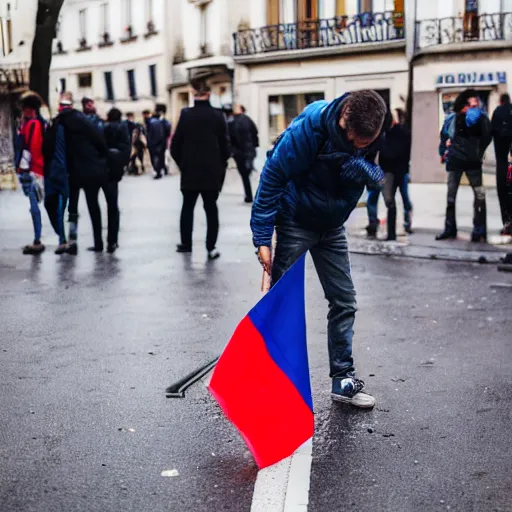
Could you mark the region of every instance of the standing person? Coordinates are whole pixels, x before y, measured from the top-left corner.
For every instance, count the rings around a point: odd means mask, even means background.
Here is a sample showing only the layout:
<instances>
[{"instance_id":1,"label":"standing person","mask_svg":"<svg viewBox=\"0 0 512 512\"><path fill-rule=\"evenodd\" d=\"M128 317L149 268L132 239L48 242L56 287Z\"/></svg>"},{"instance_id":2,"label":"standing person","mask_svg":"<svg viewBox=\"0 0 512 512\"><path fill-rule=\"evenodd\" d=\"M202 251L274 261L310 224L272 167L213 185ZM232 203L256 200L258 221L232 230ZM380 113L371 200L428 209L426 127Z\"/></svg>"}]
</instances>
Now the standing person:
<instances>
[{"instance_id":1,"label":"standing person","mask_svg":"<svg viewBox=\"0 0 512 512\"><path fill-rule=\"evenodd\" d=\"M97 112L94 99L87 97L83 97L81 101L82 105L82 111L89 121L99 129L102 130L104 125L104 121L100 118Z\"/></svg>"},{"instance_id":2,"label":"standing person","mask_svg":"<svg viewBox=\"0 0 512 512\"><path fill-rule=\"evenodd\" d=\"M78 212L78 200L80 188L89 189L99 187L108 180L107 165L108 149L102 132L84 114L73 108L73 97L70 92L66 92L61 95L59 103L59 114L56 119L62 125L66 142L67 164L69 178L70 194L69 206L70 230L68 253L74 255L78 253L77 236ZM104 249L99 243L101 237L95 231L95 246L88 250L97 251ZM94 219L98 212L89 207L89 211L94 229Z\"/></svg>"},{"instance_id":3,"label":"standing person","mask_svg":"<svg viewBox=\"0 0 512 512\"><path fill-rule=\"evenodd\" d=\"M137 166L137 160L140 160L140 174L144 174L144 152L147 144L146 143L145 130L139 123L135 122L133 113L128 113L126 122L125 123L128 130L131 144L131 152L128 167L128 174L133 174L138 175L139 173Z\"/></svg>"},{"instance_id":4,"label":"standing person","mask_svg":"<svg viewBox=\"0 0 512 512\"><path fill-rule=\"evenodd\" d=\"M46 132L44 140L43 149L45 165L44 169L45 199L45 205L50 221L55 232L59 238L59 244L55 252L58 255L63 254L69 251L69 247L66 236L64 221L64 216L70 193L68 161L70 155L67 145L66 132L59 114L52 122ZM61 105L59 112L63 110Z\"/></svg>"},{"instance_id":5,"label":"standing person","mask_svg":"<svg viewBox=\"0 0 512 512\"><path fill-rule=\"evenodd\" d=\"M310 250L329 305L328 320L328 343L333 400L364 408L372 408L376 402L373 397L363 392L364 382L356 377L352 353L353 326L356 310L355 291L351 276L348 248L344 224L356 206L367 184L381 182L384 176L380 168L364 159L365 155L375 149L379 137L389 122L386 104L376 92L365 90L344 95L331 102L319 101L308 106L292 123L280 137L270 152L262 174L252 211L251 224L254 245L258 248L259 259L274 285L300 256ZM275 227L277 234L275 257L271 259L271 246Z\"/></svg>"},{"instance_id":6,"label":"standing person","mask_svg":"<svg viewBox=\"0 0 512 512\"><path fill-rule=\"evenodd\" d=\"M232 121L228 123L229 133L233 156L237 165L238 171L242 179L245 195L245 202L249 204L253 202L253 197L250 179L250 175L253 168L253 163L256 156L256 148L259 147L258 131L256 126L250 117L245 114L240 105L236 105L234 111L234 117Z\"/></svg>"},{"instance_id":7,"label":"standing person","mask_svg":"<svg viewBox=\"0 0 512 512\"><path fill-rule=\"evenodd\" d=\"M42 222L39 204L43 197L42 181L44 173L44 161L42 149L45 126L39 115L39 110L43 104L39 95L32 91L28 91L21 96L22 124L17 140L17 160L16 165L19 178L24 194L29 200L34 233L33 243L26 245L23 249L23 254L30 255L40 254L46 249L41 240L42 232Z\"/></svg>"},{"instance_id":8,"label":"standing person","mask_svg":"<svg viewBox=\"0 0 512 512\"><path fill-rule=\"evenodd\" d=\"M216 249L219 227L217 200L223 185L229 153L226 122L222 113L212 107L209 100L210 96L210 88L203 82L194 82L194 107L182 109L178 124L171 143L171 154L181 172L181 189L183 196L183 202L180 225L181 235L181 243L177 248L177 252L187 253L192 251L192 239L194 208L200 194L202 198L207 220L207 228L206 247L210 261L219 258L220 254Z\"/></svg>"},{"instance_id":9,"label":"standing person","mask_svg":"<svg viewBox=\"0 0 512 512\"><path fill-rule=\"evenodd\" d=\"M512 203L508 193L506 184L509 158L512 145L512 108L510 94L503 94L500 100L500 104L496 109L492 118L492 129L494 141L496 160L496 170L497 188L502 218L504 227L500 234L505 235L512 235Z\"/></svg>"},{"instance_id":10,"label":"standing person","mask_svg":"<svg viewBox=\"0 0 512 512\"><path fill-rule=\"evenodd\" d=\"M396 217L397 215L395 198L397 189L403 186L409 171L409 166L411 151L411 134L405 124L405 117L404 112L400 109L396 109L392 127L386 133L379 155L379 164L385 174L385 181L383 193L387 209L388 209L387 220L388 231L387 236L387 241L396 241ZM407 216L404 222L410 232L410 214L411 204L407 205L404 200L404 208Z\"/></svg>"},{"instance_id":11,"label":"standing person","mask_svg":"<svg viewBox=\"0 0 512 512\"><path fill-rule=\"evenodd\" d=\"M165 176L169 174L169 169L166 160L167 151L169 148L169 142L171 137L172 129L171 123L167 120L165 116L167 111L167 107L164 103L160 103L156 105L155 110L158 115L160 120L163 125L166 140L165 141L165 145L163 157L164 169Z\"/></svg>"},{"instance_id":12,"label":"standing person","mask_svg":"<svg viewBox=\"0 0 512 512\"><path fill-rule=\"evenodd\" d=\"M437 236L435 240L455 239L457 235L456 212L456 197L462 176L465 172L474 193L474 212L472 242L485 242L487 237L485 189L483 185L482 164L485 151L492 140L491 125L489 120L479 107L479 100L476 92L472 90L466 90L457 97L454 103L455 116L448 117L441 132L441 141L439 150L442 160L446 162L446 169L448 173L448 189L445 228L443 232Z\"/></svg>"},{"instance_id":13,"label":"standing person","mask_svg":"<svg viewBox=\"0 0 512 512\"><path fill-rule=\"evenodd\" d=\"M156 174L154 178L157 180L162 178L162 173L165 172L165 151L167 146L168 136L167 126L160 118L161 114L155 110L154 113L147 123L147 142L153 168Z\"/></svg>"},{"instance_id":14,"label":"standing person","mask_svg":"<svg viewBox=\"0 0 512 512\"><path fill-rule=\"evenodd\" d=\"M113 107L107 114L107 122L104 127L104 135L106 144L108 148L108 179L96 182L85 187L86 198L92 222L95 246L91 249L97 252L103 252L102 224L101 213L98 200L99 189L103 190L107 204L108 221L107 252L112 254L117 250L120 216L118 204L118 186L130 157L130 141L127 127L121 122L122 116L121 111Z\"/></svg>"}]
</instances>

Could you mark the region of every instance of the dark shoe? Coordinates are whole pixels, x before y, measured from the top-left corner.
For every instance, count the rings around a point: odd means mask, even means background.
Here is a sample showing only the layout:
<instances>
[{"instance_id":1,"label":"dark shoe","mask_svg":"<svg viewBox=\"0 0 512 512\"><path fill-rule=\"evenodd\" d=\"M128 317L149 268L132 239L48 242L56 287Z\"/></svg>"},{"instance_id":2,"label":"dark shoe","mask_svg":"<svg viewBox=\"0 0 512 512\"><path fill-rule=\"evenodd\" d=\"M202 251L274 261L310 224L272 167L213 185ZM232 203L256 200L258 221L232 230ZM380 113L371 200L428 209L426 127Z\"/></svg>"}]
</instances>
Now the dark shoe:
<instances>
[{"instance_id":1,"label":"dark shoe","mask_svg":"<svg viewBox=\"0 0 512 512\"><path fill-rule=\"evenodd\" d=\"M397 237L396 236L392 237L394 236L388 236L386 239L387 242L393 242L397 241Z\"/></svg>"},{"instance_id":2,"label":"dark shoe","mask_svg":"<svg viewBox=\"0 0 512 512\"><path fill-rule=\"evenodd\" d=\"M23 249L23 254L26 255L38 255L45 251L45 247L40 241L39 243L35 243L30 245L25 246Z\"/></svg>"},{"instance_id":3,"label":"dark shoe","mask_svg":"<svg viewBox=\"0 0 512 512\"><path fill-rule=\"evenodd\" d=\"M253 199L251 198L246 197L244 200L245 203L247 204L251 204L253 203Z\"/></svg>"},{"instance_id":4,"label":"dark shoe","mask_svg":"<svg viewBox=\"0 0 512 512\"><path fill-rule=\"evenodd\" d=\"M405 232L410 235L411 235L415 232L413 231L411 226L404 226Z\"/></svg>"},{"instance_id":5,"label":"dark shoe","mask_svg":"<svg viewBox=\"0 0 512 512\"><path fill-rule=\"evenodd\" d=\"M55 251L56 256L57 255L61 255L67 253L69 247L67 243L59 245Z\"/></svg>"},{"instance_id":6,"label":"dark shoe","mask_svg":"<svg viewBox=\"0 0 512 512\"><path fill-rule=\"evenodd\" d=\"M178 246L177 244L177 248L176 252L179 253L191 253L192 251L192 247L187 245L179 244Z\"/></svg>"},{"instance_id":7,"label":"dark shoe","mask_svg":"<svg viewBox=\"0 0 512 512\"><path fill-rule=\"evenodd\" d=\"M455 232L451 232L445 231L440 234L436 236L436 240L440 241L441 240L456 239L457 237L457 233Z\"/></svg>"},{"instance_id":8,"label":"dark shoe","mask_svg":"<svg viewBox=\"0 0 512 512\"><path fill-rule=\"evenodd\" d=\"M107 252L110 254L116 253L115 252L119 247L117 243L115 244L108 244L107 248Z\"/></svg>"},{"instance_id":9,"label":"dark shoe","mask_svg":"<svg viewBox=\"0 0 512 512\"><path fill-rule=\"evenodd\" d=\"M162 174L158 173L154 178L154 180L157 180L162 179Z\"/></svg>"},{"instance_id":10,"label":"dark shoe","mask_svg":"<svg viewBox=\"0 0 512 512\"><path fill-rule=\"evenodd\" d=\"M474 243L487 243L487 239L486 235L484 235L472 234L471 238L471 242Z\"/></svg>"},{"instance_id":11,"label":"dark shoe","mask_svg":"<svg viewBox=\"0 0 512 512\"><path fill-rule=\"evenodd\" d=\"M216 249L213 250L208 252L208 259L209 261L213 261L219 259L221 255Z\"/></svg>"},{"instance_id":12,"label":"dark shoe","mask_svg":"<svg viewBox=\"0 0 512 512\"><path fill-rule=\"evenodd\" d=\"M66 252L71 255L76 256L78 252L78 246L76 242L71 242L68 246Z\"/></svg>"},{"instance_id":13,"label":"dark shoe","mask_svg":"<svg viewBox=\"0 0 512 512\"><path fill-rule=\"evenodd\" d=\"M103 247L101 246L93 246L88 248L88 251L93 252L99 253L103 252Z\"/></svg>"},{"instance_id":14,"label":"dark shoe","mask_svg":"<svg viewBox=\"0 0 512 512\"><path fill-rule=\"evenodd\" d=\"M367 236L370 238L374 238L377 236L378 226L374 225L368 225L366 228Z\"/></svg>"}]
</instances>

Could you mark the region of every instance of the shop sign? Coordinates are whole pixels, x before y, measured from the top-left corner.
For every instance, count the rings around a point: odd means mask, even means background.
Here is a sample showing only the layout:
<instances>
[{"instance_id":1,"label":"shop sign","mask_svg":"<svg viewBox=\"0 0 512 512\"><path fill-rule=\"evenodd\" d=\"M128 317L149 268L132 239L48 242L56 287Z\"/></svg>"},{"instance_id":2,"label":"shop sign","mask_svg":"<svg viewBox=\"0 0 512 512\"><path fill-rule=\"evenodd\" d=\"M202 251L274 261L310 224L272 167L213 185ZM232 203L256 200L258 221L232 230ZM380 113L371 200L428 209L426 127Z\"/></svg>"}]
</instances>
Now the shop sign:
<instances>
[{"instance_id":1,"label":"shop sign","mask_svg":"<svg viewBox=\"0 0 512 512\"><path fill-rule=\"evenodd\" d=\"M461 86L488 85L507 84L507 73L503 71L501 72L487 72L483 73L479 72L461 73L452 73L440 75L437 78L436 84L439 86Z\"/></svg>"}]
</instances>

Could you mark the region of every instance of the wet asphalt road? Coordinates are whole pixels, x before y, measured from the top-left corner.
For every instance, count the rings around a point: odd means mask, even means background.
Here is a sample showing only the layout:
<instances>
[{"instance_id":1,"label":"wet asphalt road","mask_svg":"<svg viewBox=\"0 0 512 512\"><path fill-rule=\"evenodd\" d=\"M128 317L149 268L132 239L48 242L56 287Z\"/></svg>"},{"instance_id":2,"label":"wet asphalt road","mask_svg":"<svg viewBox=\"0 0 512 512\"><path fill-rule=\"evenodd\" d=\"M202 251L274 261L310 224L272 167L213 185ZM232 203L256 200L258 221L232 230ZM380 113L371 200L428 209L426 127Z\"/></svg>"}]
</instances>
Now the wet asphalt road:
<instances>
[{"instance_id":1,"label":"wet asphalt road","mask_svg":"<svg viewBox=\"0 0 512 512\"><path fill-rule=\"evenodd\" d=\"M249 512L257 469L236 432L223 418L201 382L194 386L183 400L165 399L166 386L218 355L238 321L259 297L260 273L248 235L249 208L243 204L237 176L231 176L221 202L221 260L208 264L203 246L204 220L199 204L196 211L195 249L192 257L176 254L180 200L177 177L154 183L148 176L123 180L121 191L121 250L114 256L81 252L77 258L46 253L39 258L22 257L19 248L29 241L30 220L25 199L18 193L0 192L0 314L1 324L0 369L0 511L174 512L224 510ZM317 428L314 444L310 512L352 509L358 511L512 510L510 429L512 339L510 313L511 289L489 287L493 283L512 283L512 276L501 275L488 266L356 256L352 259L360 309L356 325L355 354L360 373L378 399L378 409L366 414L332 406L328 394L325 305L319 283L308 265L308 331ZM81 204L80 244L84 250L92 242L85 204ZM47 244L56 242L45 222ZM162 477L162 472L176 469L178 476Z\"/></svg>"}]
</instances>

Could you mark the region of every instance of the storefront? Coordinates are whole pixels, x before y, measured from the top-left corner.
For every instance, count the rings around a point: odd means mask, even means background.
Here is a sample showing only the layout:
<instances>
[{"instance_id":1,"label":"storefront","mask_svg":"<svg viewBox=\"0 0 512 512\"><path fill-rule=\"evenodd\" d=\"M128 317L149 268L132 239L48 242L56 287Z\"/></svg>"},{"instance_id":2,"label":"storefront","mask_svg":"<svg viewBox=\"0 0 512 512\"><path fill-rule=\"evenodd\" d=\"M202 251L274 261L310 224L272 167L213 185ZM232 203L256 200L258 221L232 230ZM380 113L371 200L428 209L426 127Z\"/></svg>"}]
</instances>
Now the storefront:
<instances>
[{"instance_id":1,"label":"storefront","mask_svg":"<svg viewBox=\"0 0 512 512\"><path fill-rule=\"evenodd\" d=\"M502 52L484 52L476 54L426 55L415 64L414 71L413 145L412 154L411 177L418 182L445 182L446 172L438 157L439 133L445 119L453 110L453 104L458 94L469 88L476 90L480 100L481 107L490 118L499 103L500 94L507 92L508 76L512 76L512 61ZM491 173L495 165L495 157L492 143L486 152L484 160L484 170Z\"/></svg>"},{"instance_id":2,"label":"storefront","mask_svg":"<svg viewBox=\"0 0 512 512\"><path fill-rule=\"evenodd\" d=\"M244 105L260 130L260 142L262 150L268 149L275 139L308 104L321 99L331 100L346 92L364 89L373 89L379 92L391 108L404 108L407 95L408 79L407 62L403 50L391 50L387 52L333 55L328 58L310 58L277 62L252 62L238 65L235 74L235 101Z\"/></svg>"}]
</instances>

